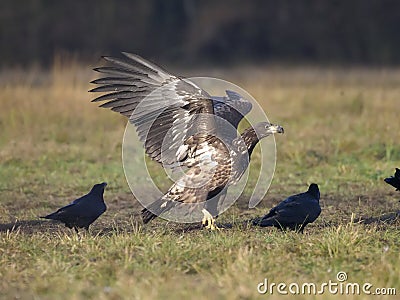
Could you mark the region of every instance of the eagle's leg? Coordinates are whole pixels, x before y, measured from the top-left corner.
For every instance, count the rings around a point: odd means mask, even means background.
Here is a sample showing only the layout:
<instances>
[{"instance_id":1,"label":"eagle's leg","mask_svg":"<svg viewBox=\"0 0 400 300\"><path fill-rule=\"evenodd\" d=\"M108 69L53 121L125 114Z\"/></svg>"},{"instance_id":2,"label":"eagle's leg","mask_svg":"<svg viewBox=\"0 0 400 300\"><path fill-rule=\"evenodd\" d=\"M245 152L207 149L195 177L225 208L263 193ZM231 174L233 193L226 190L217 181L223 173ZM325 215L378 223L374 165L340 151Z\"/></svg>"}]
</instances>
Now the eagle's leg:
<instances>
[{"instance_id":1,"label":"eagle's leg","mask_svg":"<svg viewBox=\"0 0 400 300\"><path fill-rule=\"evenodd\" d=\"M215 229L219 230L219 229L215 223L215 219L213 217L210 213L210 212L205 209L202 209L204 216L202 220L202 225L206 227L205 228L212 230L216 230Z\"/></svg>"}]
</instances>

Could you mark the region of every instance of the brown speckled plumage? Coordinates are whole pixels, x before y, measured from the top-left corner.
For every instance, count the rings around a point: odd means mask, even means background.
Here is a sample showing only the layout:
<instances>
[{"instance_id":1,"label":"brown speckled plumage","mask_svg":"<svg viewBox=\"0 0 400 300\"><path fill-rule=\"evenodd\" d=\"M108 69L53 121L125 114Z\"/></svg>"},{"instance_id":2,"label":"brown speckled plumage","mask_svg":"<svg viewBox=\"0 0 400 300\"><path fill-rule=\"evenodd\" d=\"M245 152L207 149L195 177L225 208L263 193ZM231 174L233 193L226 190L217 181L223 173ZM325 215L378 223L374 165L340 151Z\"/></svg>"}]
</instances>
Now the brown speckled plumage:
<instances>
[{"instance_id":1,"label":"brown speckled plumage","mask_svg":"<svg viewBox=\"0 0 400 300\"><path fill-rule=\"evenodd\" d=\"M236 129L240 121L252 108L252 104L233 91L226 91L225 97L211 96L191 81L170 74L161 68L134 54L124 53L124 58L103 57L111 65L95 68L105 76L91 82L100 85L90 91L105 93L92 101L103 101L102 106L120 113L128 118L135 126L147 154L166 168L174 168L181 166L188 168L186 175L175 182L164 196L153 203L142 211L143 222L147 222L181 202L188 203L199 203L216 196L218 202L226 196L226 187L237 182L247 168L249 158L254 147L260 139L276 132L283 132L282 127L265 122L256 125L238 136ZM211 210L216 210L217 202ZM213 216L218 211L212 211ZM226 127L227 121L231 125Z\"/></svg>"}]
</instances>

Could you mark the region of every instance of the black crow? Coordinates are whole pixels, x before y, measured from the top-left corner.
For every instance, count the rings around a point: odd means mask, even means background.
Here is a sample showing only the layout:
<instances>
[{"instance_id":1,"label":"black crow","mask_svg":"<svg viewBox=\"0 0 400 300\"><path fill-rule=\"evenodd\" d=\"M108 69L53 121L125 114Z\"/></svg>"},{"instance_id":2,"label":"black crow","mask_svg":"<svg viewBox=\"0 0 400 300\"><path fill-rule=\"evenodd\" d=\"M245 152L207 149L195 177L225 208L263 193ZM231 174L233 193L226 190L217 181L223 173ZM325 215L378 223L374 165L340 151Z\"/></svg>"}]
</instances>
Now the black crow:
<instances>
[{"instance_id":1,"label":"black crow","mask_svg":"<svg viewBox=\"0 0 400 300\"><path fill-rule=\"evenodd\" d=\"M389 177L384 179L385 182L391 185L396 188L397 191L400 191L400 169L398 168L397 167L394 176Z\"/></svg>"},{"instance_id":2,"label":"black crow","mask_svg":"<svg viewBox=\"0 0 400 300\"><path fill-rule=\"evenodd\" d=\"M251 103L235 92L227 90L225 96L212 96L191 81L171 74L154 64L134 54L123 52L124 58L103 57L111 65L95 68L105 76L91 82L100 85L90 91L105 93L92 101L103 101L102 107L111 109L129 118L129 122L135 126L140 139L144 144L145 152L154 160L169 168L184 167L188 169L185 175L175 182L165 195L142 210L142 220L146 223L177 205L184 203L194 204L212 201L223 201L228 186L237 183L247 168L252 151L259 140L272 134L285 132L281 126L263 122L247 129L239 137L236 130L240 121L252 108ZM203 224L211 229L215 229L214 218L218 213L215 209L219 203L212 203L201 210L204 215Z\"/></svg>"},{"instance_id":3,"label":"black crow","mask_svg":"<svg viewBox=\"0 0 400 300\"><path fill-rule=\"evenodd\" d=\"M64 223L66 227L70 228L74 228L77 233L79 228L84 228L88 230L90 225L102 214L106 211L106 206L104 202L103 195L107 183L104 182L99 184L94 185L89 193L75 200L68 205L59 209L55 212L41 218L56 220L60 221Z\"/></svg>"},{"instance_id":4,"label":"black crow","mask_svg":"<svg viewBox=\"0 0 400 300\"><path fill-rule=\"evenodd\" d=\"M268 214L261 218L253 221L253 224L263 227L270 226L274 226L283 229L290 228L288 229L296 230L303 232L304 228L307 224L315 221L321 212L321 208L319 204L320 194L318 185L313 183L309 187L307 192L291 196L286 199L270 210Z\"/></svg>"}]
</instances>

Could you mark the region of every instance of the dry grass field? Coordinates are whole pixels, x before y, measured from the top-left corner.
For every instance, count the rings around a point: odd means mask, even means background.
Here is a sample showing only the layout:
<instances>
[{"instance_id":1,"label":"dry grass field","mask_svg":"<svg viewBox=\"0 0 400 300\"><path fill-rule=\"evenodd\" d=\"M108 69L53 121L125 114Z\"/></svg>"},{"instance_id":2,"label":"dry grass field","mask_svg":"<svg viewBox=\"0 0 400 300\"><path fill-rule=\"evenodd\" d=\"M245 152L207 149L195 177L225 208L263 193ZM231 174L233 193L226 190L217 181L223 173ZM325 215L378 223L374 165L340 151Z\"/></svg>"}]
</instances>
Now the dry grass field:
<instances>
[{"instance_id":1,"label":"dry grass field","mask_svg":"<svg viewBox=\"0 0 400 300\"><path fill-rule=\"evenodd\" d=\"M267 66L235 68L228 70L180 71L181 75L215 76L233 82L248 91L262 105L271 121L285 126L285 135L277 137L277 159L276 172L269 192L256 209L248 209L245 196L218 219L219 223L230 223L233 227L216 232L210 232L193 225L178 224L157 220L143 227L138 214L141 208L130 192L125 180L121 160L122 137L126 123L125 119L90 102L89 81L97 77L90 67L71 62L57 61L49 72L38 69L0 70L0 299L229 299L278 298L279 294L261 295L257 292L257 284L267 278L275 283L334 282L339 271L347 272L349 282L370 282L374 289L393 287L400 294L400 222L395 217L400 208L400 193L383 182L383 178L393 174L395 167L400 167L400 69L330 68ZM319 183L321 193L322 214L316 222L306 227L304 235L248 226L243 222L263 213L288 195L304 191L311 182ZM39 220L38 216L48 213L87 192L93 184L102 181L109 183L104 196L109 210L93 225L90 233L78 235L59 224ZM355 299L371 297L365 295L340 297ZM323 298L316 296L300 295L299 299ZM338 298L325 291L323 299ZM385 296L393 300L399 296ZM367 219L367 225L359 219Z\"/></svg>"}]
</instances>

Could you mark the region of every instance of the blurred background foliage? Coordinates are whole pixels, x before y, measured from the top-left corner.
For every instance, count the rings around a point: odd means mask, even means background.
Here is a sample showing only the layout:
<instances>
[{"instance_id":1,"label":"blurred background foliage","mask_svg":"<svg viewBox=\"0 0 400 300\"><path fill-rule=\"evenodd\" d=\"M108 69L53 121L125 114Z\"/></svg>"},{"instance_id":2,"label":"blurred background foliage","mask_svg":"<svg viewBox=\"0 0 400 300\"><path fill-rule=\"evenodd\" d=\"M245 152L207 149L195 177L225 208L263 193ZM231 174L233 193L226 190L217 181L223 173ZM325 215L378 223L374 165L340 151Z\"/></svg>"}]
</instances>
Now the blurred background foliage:
<instances>
[{"instance_id":1,"label":"blurred background foliage","mask_svg":"<svg viewBox=\"0 0 400 300\"><path fill-rule=\"evenodd\" d=\"M76 1L66 0L53 1L49 0L1 0L0 5L0 66L50 65L56 56L60 54L83 60L93 60L101 54L115 54L120 51L134 52L160 62L167 60L183 65L200 64L225 64L267 62L293 62L325 64L356 64L387 65L400 63L400 1L390 0L336 0L332 1L322 0L252 0L248 1L236 0L225 1L219 0L146 0L117 1L103 0Z\"/></svg>"}]
</instances>

